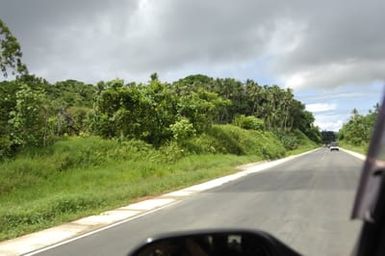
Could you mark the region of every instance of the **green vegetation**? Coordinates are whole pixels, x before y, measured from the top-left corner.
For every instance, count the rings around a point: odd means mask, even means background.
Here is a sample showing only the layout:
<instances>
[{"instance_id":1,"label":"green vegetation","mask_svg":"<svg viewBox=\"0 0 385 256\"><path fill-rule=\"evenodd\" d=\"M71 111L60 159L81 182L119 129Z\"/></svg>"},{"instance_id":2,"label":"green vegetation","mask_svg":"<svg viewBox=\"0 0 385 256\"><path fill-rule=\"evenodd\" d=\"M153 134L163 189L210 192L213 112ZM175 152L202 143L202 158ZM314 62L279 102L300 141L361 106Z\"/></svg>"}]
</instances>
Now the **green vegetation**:
<instances>
[{"instance_id":1,"label":"green vegetation","mask_svg":"<svg viewBox=\"0 0 385 256\"><path fill-rule=\"evenodd\" d=\"M306 111L303 104L294 99L291 91L282 89L277 86L260 86L249 79L245 84L232 79L215 79L200 75L188 77L171 84L160 82L155 74L147 84L126 83L122 80L115 80L107 82L100 82L95 86L72 80L68 80L51 84L43 79L26 74L16 80L0 82L0 104L1 108L0 125L0 158L12 157L25 148L34 147L44 147L65 136L88 134L98 135L105 138L134 139L142 140L158 148L175 140L179 143L208 132L214 124L234 124L242 128L258 131L268 130L277 133L289 149L294 149L299 144L289 136L295 131L300 131L315 142L320 142L320 134L317 127L313 127L314 117ZM209 81L206 85L200 81L204 78Z\"/></svg>"},{"instance_id":2,"label":"green vegetation","mask_svg":"<svg viewBox=\"0 0 385 256\"><path fill-rule=\"evenodd\" d=\"M26 65L22 63L22 55L21 48L15 36L11 32L6 24L0 19L0 71L4 77L8 77L9 70L11 70L11 74L27 74L27 69Z\"/></svg>"},{"instance_id":3,"label":"green vegetation","mask_svg":"<svg viewBox=\"0 0 385 256\"><path fill-rule=\"evenodd\" d=\"M260 85L251 79L243 82L230 78L214 78L202 75L192 75L171 83L161 82L155 72L147 83L126 82L122 80L102 81L95 84L87 84L80 81L69 80L50 83L44 79L27 73L27 68L22 63L20 45L0 19L0 68L4 77L10 72L17 76L12 80L0 80L0 240L13 237L76 218L128 203L141 197L154 195L233 172L235 166L246 162L272 159L314 148L320 141L320 131L314 124L314 118L301 102L295 99L292 91L275 85Z\"/></svg>"},{"instance_id":4,"label":"green vegetation","mask_svg":"<svg viewBox=\"0 0 385 256\"><path fill-rule=\"evenodd\" d=\"M337 141L337 133L333 131L321 131L321 139L323 144L331 144L329 143L333 142Z\"/></svg>"},{"instance_id":5,"label":"green vegetation","mask_svg":"<svg viewBox=\"0 0 385 256\"><path fill-rule=\"evenodd\" d=\"M223 175L234 172L237 165L260 160L285 156L285 148L274 133L243 130L235 126L227 125L215 125L208 133L192 138L183 145L172 143L157 149L143 141L133 140L104 139L93 136L86 137L76 136L67 137L49 146L39 149L28 149L21 152L13 159L4 161L0 166L0 240L10 238L84 216L127 204L142 197L155 195ZM305 146L292 153L298 153L317 146L303 135L300 139Z\"/></svg>"},{"instance_id":6,"label":"green vegetation","mask_svg":"<svg viewBox=\"0 0 385 256\"><path fill-rule=\"evenodd\" d=\"M342 146L348 149L359 152L363 154L366 154L372 133L376 118L378 114L379 108L379 103L365 115L360 115L356 109L352 110L352 115L349 121L343 125L339 132L338 137L340 142Z\"/></svg>"},{"instance_id":7,"label":"green vegetation","mask_svg":"<svg viewBox=\"0 0 385 256\"><path fill-rule=\"evenodd\" d=\"M340 146L346 149L360 153L366 155L368 150L368 144L354 145L345 143L343 140L342 143L339 144Z\"/></svg>"},{"instance_id":8,"label":"green vegetation","mask_svg":"<svg viewBox=\"0 0 385 256\"><path fill-rule=\"evenodd\" d=\"M298 130L317 143L321 141L318 128L313 125L314 119L313 115L306 111L303 104L294 99L291 91L282 89L277 86L260 86L255 82L249 80L244 83L231 79L215 79L201 75L191 76L170 84L159 81L155 74L147 84L126 83L122 80L115 80L107 82L99 82L96 86L72 80L68 80L51 84L42 79L27 74L15 80L0 82L0 104L1 108L0 125L0 158L12 157L26 147L44 147L67 135L94 134L105 138L138 139L151 144L157 148L176 140L180 141L206 133L214 124L234 124L242 128L260 131L267 130L279 133L284 140L291 145L290 149L294 149L297 144L286 135Z\"/></svg>"},{"instance_id":9,"label":"green vegetation","mask_svg":"<svg viewBox=\"0 0 385 256\"><path fill-rule=\"evenodd\" d=\"M240 115L241 116L236 116L234 120L234 124L244 129L251 130L263 130L264 128L264 121L254 116L250 116Z\"/></svg>"}]
</instances>

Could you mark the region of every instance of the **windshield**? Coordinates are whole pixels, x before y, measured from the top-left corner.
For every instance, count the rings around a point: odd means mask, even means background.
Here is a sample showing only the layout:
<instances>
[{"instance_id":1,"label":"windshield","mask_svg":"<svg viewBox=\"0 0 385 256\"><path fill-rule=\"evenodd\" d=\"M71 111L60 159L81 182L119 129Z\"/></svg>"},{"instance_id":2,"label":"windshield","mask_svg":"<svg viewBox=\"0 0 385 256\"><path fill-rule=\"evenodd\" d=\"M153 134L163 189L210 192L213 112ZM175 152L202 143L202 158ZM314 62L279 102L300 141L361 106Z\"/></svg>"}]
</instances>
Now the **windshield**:
<instances>
[{"instance_id":1,"label":"windshield","mask_svg":"<svg viewBox=\"0 0 385 256\"><path fill-rule=\"evenodd\" d=\"M0 255L125 255L139 243L154 235L177 231L220 228L264 230L305 255L349 255L360 230L360 223L349 219L374 124L379 113L385 66L384 1L327 1L211 0L127 0L105 1L97 0L35 1L3 0L0 4ZM377 182L372 177L374 160L382 159L385 154L382 149L373 153L365 166L369 178L363 178L353 216L362 218L375 201Z\"/></svg>"}]
</instances>

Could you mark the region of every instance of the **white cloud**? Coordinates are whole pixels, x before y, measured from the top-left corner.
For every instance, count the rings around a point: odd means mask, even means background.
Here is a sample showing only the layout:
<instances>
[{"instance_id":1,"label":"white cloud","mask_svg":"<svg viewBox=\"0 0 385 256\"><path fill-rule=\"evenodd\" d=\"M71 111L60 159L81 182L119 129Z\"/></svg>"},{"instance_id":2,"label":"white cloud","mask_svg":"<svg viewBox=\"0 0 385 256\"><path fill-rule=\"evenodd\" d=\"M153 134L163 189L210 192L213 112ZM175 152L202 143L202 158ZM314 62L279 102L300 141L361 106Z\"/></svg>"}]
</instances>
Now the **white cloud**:
<instances>
[{"instance_id":1,"label":"white cloud","mask_svg":"<svg viewBox=\"0 0 385 256\"><path fill-rule=\"evenodd\" d=\"M289 72L290 76L287 81L283 75L282 80L292 88L312 87L325 88L334 88L349 84L352 85L362 85L385 81L385 75L383 71L385 68L385 55L384 59L376 60L366 60L362 59L352 60L344 60L333 63L326 63L304 68L299 72L292 74Z\"/></svg>"},{"instance_id":2,"label":"white cloud","mask_svg":"<svg viewBox=\"0 0 385 256\"><path fill-rule=\"evenodd\" d=\"M284 80L284 84L286 87L296 89L302 87L305 83L306 81L303 75L301 74L296 74L292 75L286 79L287 78L282 79Z\"/></svg>"},{"instance_id":3,"label":"white cloud","mask_svg":"<svg viewBox=\"0 0 385 256\"><path fill-rule=\"evenodd\" d=\"M335 132L339 131L339 130L342 126L343 125L343 121L342 120L330 121L322 121L316 120L315 123L316 126L320 127L321 130L331 131L335 131Z\"/></svg>"},{"instance_id":4,"label":"white cloud","mask_svg":"<svg viewBox=\"0 0 385 256\"><path fill-rule=\"evenodd\" d=\"M314 113L324 112L334 110L338 107L337 106L336 104L324 103L314 103L312 104L306 104L306 110L307 110Z\"/></svg>"},{"instance_id":5,"label":"white cloud","mask_svg":"<svg viewBox=\"0 0 385 256\"><path fill-rule=\"evenodd\" d=\"M315 113L315 125L319 127L320 127L321 130L334 131L338 131L342 126L344 122L346 122L347 117L343 114L333 114L321 112L319 113Z\"/></svg>"}]
</instances>

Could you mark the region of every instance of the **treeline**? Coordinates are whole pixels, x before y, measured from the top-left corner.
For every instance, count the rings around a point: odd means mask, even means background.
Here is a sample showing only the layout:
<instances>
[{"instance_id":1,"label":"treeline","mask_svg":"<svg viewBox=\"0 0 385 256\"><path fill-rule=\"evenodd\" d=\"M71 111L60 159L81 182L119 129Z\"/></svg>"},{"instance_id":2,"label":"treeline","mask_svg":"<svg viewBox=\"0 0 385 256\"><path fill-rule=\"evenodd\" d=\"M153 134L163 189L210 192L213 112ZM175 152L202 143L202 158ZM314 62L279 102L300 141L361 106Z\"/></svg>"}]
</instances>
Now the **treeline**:
<instances>
[{"instance_id":1,"label":"treeline","mask_svg":"<svg viewBox=\"0 0 385 256\"><path fill-rule=\"evenodd\" d=\"M284 135L298 129L315 142L320 142L320 134L318 128L313 125L314 118L301 102L295 99L290 89L283 89L277 86L261 86L252 80L242 82L229 78L213 78L202 75L193 75L171 83L161 82L155 72L147 83L126 83L122 80L114 80L106 82L100 82L94 85L72 80L63 81L52 84L43 79L28 75L21 76L17 80L0 82L0 157L11 156L24 147L44 147L62 136L90 134L99 135L106 138L139 139L158 147L170 141L182 141L207 131L214 124L227 124L232 123L246 129L265 130L276 131L285 142L291 144Z\"/></svg>"},{"instance_id":2,"label":"treeline","mask_svg":"<svg viewBox=\"0 0 385 256\"><path fill-rule=\"evenodd\" d=\"M328 131L324 130L322 131L321 132L321 139L323 144L328 144L332 142L335 142L337 139L337 133L333 131Z\"/></svg>"},{"instance_id":3,"label":"treeline","mask_svg":"<svg viewBox=\"0 0 385 256\"><path fill-rule=\"evenodd\" d=\"M340 140L352 145L359 146L367 146L370 140L373 130L374 124L378 114L379 110L379 104L377 104L366 114L359 114L358 110L353 108L352 114L349 120L342 127L339 131L338 136Z\"/></svg>"},{"instance_id":4,"label":"treeline","mask_svg":"<svg viewBox=\"0 0 385 256\"><path fill-rule=\"evenodd\" d=\"M64 135L79 134L83 131L88 131L88 115L92 109L94 97L96 90L94 86L71 80L51 84L43 79L28 75L26 75L12 81L4 81L0 82L0 158L14 155L19 150L26 147L42 147L50 144L59 137Z\"/></svg>"}]
</instances>

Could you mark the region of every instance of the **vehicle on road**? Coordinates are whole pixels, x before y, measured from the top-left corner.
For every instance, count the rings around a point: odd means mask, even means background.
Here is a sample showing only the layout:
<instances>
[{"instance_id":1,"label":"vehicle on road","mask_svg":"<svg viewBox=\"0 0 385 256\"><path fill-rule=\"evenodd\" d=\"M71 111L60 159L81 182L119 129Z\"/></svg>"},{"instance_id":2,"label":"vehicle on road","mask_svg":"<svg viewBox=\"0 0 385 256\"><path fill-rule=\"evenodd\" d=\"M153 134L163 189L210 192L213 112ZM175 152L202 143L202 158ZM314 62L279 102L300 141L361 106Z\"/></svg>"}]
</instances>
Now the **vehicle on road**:
<instances>
[{"instance_id":1,"label":"vehicle on road","mask_svg":"<svg viewBox=\"0 0 385 256\"><path fill-rule=\"evenodd\" d=\"M332 142L329 147L330 151L339 151L339 147L337 143L336 142Z\"/></svg>"},{"instance_id":2,"label":"vehicle on road","mask_svg":"<svg viewBox=\"0 0 385 256\"><path fill-rule=\"evenodd\" d=\"M159 235L149 238L141 245L129 254L135 256L148 256L163 255L167 256L178 255L204 256L215 255L231 255L286 256L295 256L301 254L278 240L271 235L263 231L239 229L239 230L216 229L214 230L200 230L186 231L179 233L175 233ZM362 172L352 212L352 219L361 219L363 222L360 235L356 245L352 245L353 256L378 256L385 255L385 137L385 106L384 101L380 109L367 156ZM331 145L330 150L339 150L337 145Z\"/></svg>"}]
</instances>

